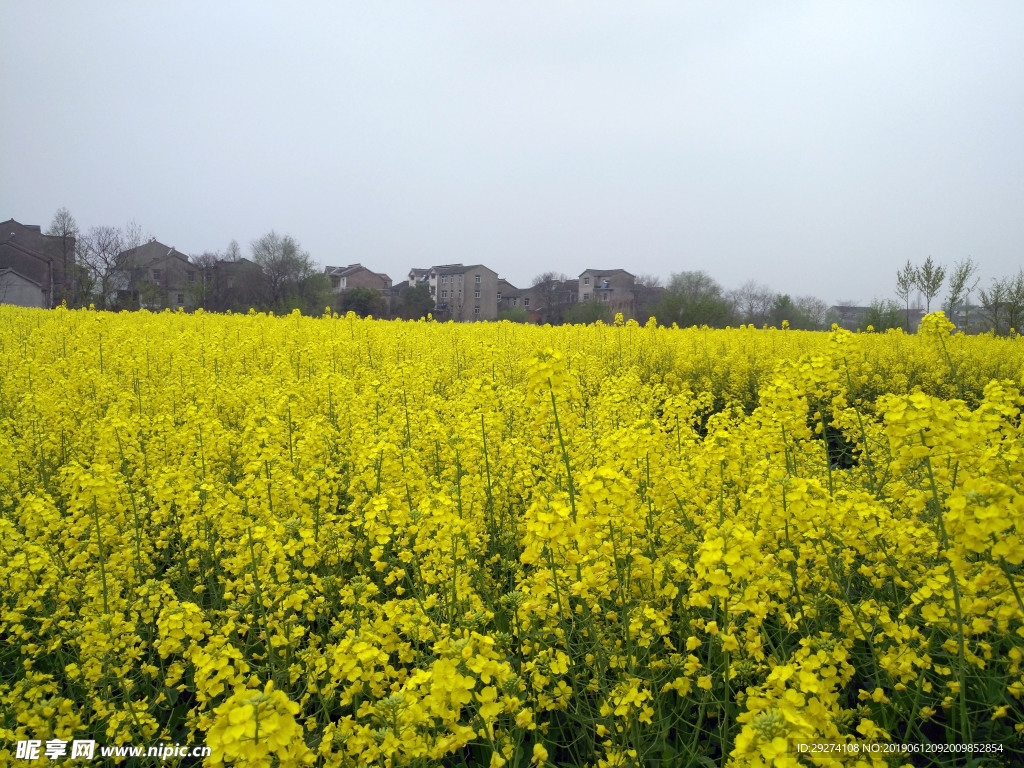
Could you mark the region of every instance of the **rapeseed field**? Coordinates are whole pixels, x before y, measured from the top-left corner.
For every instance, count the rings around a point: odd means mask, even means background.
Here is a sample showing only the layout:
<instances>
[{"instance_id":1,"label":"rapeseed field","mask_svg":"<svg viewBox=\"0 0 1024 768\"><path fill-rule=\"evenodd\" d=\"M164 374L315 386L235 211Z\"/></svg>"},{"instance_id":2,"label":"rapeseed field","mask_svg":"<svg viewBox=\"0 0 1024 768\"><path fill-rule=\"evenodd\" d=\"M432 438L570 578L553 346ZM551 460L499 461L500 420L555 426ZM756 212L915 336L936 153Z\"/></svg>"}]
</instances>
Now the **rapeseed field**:
<instances>
[{"instance_id":1,"label":"rapeseed field","mask_svg":"<svg viewBox=\"0 0 1024 768\"><path fill-rule=\"evenodd\" d=\"M1019 765L1024 761L1024 428L1024 341L958 335L941 314L929 315L917 335L754 329L667 329L633 322L563 327L387 321L340 317L46 311L1 307L0 320L0 764L88 764L70 756L18 763L16 742L91 739L107 745L202 744L210 766L588 766Z\"/></svg>"}]
</instances>

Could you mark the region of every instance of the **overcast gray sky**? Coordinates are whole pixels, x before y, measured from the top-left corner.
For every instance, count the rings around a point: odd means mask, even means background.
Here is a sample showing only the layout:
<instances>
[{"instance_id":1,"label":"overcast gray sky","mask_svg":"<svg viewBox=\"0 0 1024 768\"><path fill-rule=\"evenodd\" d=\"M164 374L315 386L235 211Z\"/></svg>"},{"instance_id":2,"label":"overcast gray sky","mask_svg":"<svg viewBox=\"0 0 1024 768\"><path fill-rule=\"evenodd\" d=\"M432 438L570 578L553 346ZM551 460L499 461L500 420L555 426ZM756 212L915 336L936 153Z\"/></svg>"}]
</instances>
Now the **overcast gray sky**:
<instances>
[{"instance_id":1,"label":"overcast gray sky","mask_svg":"<svg viewBox=\"0 0 1024 768\"><path fill-rule=\"evenodd\" d=\"M189 254L250 242L271 229L293 235L322 266L359 262L401 280L411 266L483 262L517 285L550 268L575 275L586 268L623 267L638 274L704 269L729 288L751 278L793 295L814 294L830 302L891 296L895 270L906 260L975 258L986 282L1024 265L1024 2L1004 2L509 2L37 2L6 0L0 61L0 217L47 225L58 207L68 206L82 228L135 221L159 240Z\"/></svg>"}]
</instances>

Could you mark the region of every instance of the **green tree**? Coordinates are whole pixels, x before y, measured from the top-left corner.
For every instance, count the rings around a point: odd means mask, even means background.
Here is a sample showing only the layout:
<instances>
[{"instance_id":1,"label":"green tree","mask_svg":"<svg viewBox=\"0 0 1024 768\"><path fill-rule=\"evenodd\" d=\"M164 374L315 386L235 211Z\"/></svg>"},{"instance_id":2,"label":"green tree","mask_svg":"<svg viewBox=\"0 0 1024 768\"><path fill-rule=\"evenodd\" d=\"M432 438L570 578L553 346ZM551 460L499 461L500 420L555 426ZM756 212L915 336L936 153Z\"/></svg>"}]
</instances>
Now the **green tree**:
<instances>
[{"instance_id":1,"label":"green tree","mask_svg":"<svg viewBox=\"0 0 1024 768\"><path fill-rule=\"evenodd\" d=\"M505 320L518 323L527 323L529 319L529 314L526 309L519 307L513 307L498 311L497 320Z\"/></svg>"},{"instance_id":2,"label":"green tree","mask_svg":"<svg viewBox=\"0 0 1024 768\"><path fill-rule=\"evenodd\" d=\"M798 330L821 330L827 327L828 313L828 307L825 302L815 297L799 297L794 300L787 294L780 294L775 297L769 316L771 323L777 327L781 327L785 321L790 328Z\"/></svg>"},{"instance_id":3,"label":"green tree","mask_svg":"<svg viewBox=\"0 0 1024 768\"><path fill-rule=\"evenodd\" d=\"M971 293L976 289L978 282L976 275L979 266L969 257L956 263L950 273L948 285L948 293L945 305L945 310L947 317L952 318L960 307L969 303Z\"/></svg>"},{"instance_id":4,"label":"green tree","mask_svg":"<svg viewBox=\"0 0 1024 768\"><path fill-rule=\"evenodd\" d=\"M863 322L865 331L869 325L877 332L884 332L891 329L902 328L906 329L904 322L902 308L895 302L891 300L879 300L875 299L869 306L864 316Z\"/></svg>"},{"instance_id":5,"label":"green tree","mask_svg":"<svg viewBox=\"0 0 1024 768\"><path fill-rule=\"evenodd\" d=\"M909 327L910 317L909 313L911 296L916 288L918 282L917 269L908 259L903 268L897 272L896 295L905 305L906 313L906 327Z\"/></svg>"},{"instance_id":6,"label":"green tree","mask_svg":"<svg viewBox=\"0 0 1024 768\"><path fill-rule=\"evenodd\" d=\"M932 257L928 256L923 265L916 270L916 286L924 296L926 305L926 312L930 312L930 302L940 292L946 273L946 269L933 261Z\"/></svg>"},{"instance_id":7,"label":"green tree","mask_svg":"<svg viewBox=\"0 0 1024 768\"><path fill-rule=\"evenodd\" d=\"M715 327L722 327L728 323L732 308L720 284L703 271L687 271L672 275L665 291L655 307L655 318L663 325L670 325L674 323L681 327L704 325Z\"/></svg>"},{"instance_id":8,"label":"green tree","mask_svg":"<svg viewBox=\"0 0 1024 768\"><path fill-rule=\"evenodd\" d=\"M611 322L612 318L611 309L606 303L594 299L572 305L565 314L565 322L569 324L591 324L600 321L607 323Z\"/></svg>"},{"instance_id":9,"label":"green tree","mask_svg":"<svg viewBox=\"0 0 1024 768\"><path fill-rule=\"evenodd\" d=\"M378 290L367 287L354 287L344 292L338 307L342 313L352 312L361 317L373 316L379 318L385 316L387 312L387 302Z\"/></svg>"},{"instance_id":10,"label":"green tree","mask_svg":"<svg viewBox=\"0 0 1024 768\"><path fill-rule=\"evenodd\" d=\"M400 315L406 319L421 319L434 310L435 303L427 285L419 284L406 290L403 297L400 311Z\"/></svg>"}]
</instances>

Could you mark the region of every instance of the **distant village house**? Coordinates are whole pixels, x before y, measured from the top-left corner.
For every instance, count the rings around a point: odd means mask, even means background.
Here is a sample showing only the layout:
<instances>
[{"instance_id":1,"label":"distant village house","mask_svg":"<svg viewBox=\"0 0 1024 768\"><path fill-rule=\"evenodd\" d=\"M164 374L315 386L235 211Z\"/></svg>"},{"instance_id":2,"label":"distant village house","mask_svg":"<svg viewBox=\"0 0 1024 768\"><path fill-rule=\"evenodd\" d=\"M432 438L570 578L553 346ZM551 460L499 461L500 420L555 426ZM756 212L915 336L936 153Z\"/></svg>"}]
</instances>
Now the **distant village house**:
<instances>
[{"instance_id":1,"label":"distant village house","mask_svg":"<svg viewBox=\"0 0 1024 768\"><path fill-rule=\"evenodd\" d=\"M43 234L40 225L25 225L10 219L0 224L0 302L22 306L47 308L55 306L65 299L69 299L73 291L75 237L65 238Z\"/></svg>"},{"instance_id":2,"label":"distant village house","mask_svg":"<svg viewBox=\"0 0 1024 768\"><path fill-rule=\"evenodd\" d=\"M195 296L197 284L203 277L198 267L190 262L186 255L153 239L142 245L119 253L117 273L114 282L117 304L122 307L135 306L145 309L156 310L167 308L195 309L196 305Z\"/></svg>"}]
</instances>

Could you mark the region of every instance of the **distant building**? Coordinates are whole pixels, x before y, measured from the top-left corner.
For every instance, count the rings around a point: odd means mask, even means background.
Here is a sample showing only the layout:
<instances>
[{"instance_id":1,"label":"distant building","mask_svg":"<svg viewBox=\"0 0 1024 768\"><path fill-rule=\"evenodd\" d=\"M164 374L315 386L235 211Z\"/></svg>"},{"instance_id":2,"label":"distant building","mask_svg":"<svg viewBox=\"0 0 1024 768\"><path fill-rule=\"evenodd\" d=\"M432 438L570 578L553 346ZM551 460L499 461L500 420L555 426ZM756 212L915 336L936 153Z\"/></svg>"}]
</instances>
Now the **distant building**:
<instances>
[{"instance_id":1,"label":"distant building","mask_svg":"<svg viewBox=\"0 0 1024 768\"><path fill-rule=\"evenodd\" d=\"M344 267L325 267L325 273L330 281L332 289L335 293L342 293L352 288L359 287L371 288L389 295L392 287L392 280L387 274L374 272L357 263Z\"/></svg>"},{"instance_id":2,"label":"distant building","mask_svg":"<svg viewBox=\"0 0 1024 768\"><path fill-rule=\"evenodd\" d=\"M577 291L579 302L597 301L607 304L614 313L620 312L632 317L635 309L635 276L624 269L601 270L589 269L580 274Z\"/></svg>"},{"instance_id":3,"label":"distant building","mask_svg":"<svg viewBox=\"0 0 1024 768\"><path fill-rule=\"evenodd\" d=\"M836 324L840 327L851 331L866 330L867 326L866 317L870 307L864 306L842 305L835 305L829 308L827 317L831 318L828 322ZM909 329L912 333L916 330L925 314L925 310L918 308L910 308L909 313ZM899 314L902 323L908 320L908 311L902 307Z\"/></svg>"},{"instance_id":4,"label":"distant building","mask_svg":"<svg viewBox=\"0 0 1024 768\"><path fill-rule=\"evenodd\" d=\"M559 324L565 321L566 312L578 301L579 292L578 288L579 280L575 279L568 280L548 279L520 292L523 305L530 313L530 322Z\"/></svg>"},{"instance_id":5,"label":"distant building","mask_svg":"<svg viewBox=\"0 0 1024 768\"><path fill-rule=\"evenodd\" d=\"M10 304L18 306L43 308L47 307L47 293L41 284L29 278L9 267L0 268L0 304Z\"/></svg>"},{"instance_id":6,"label":"distant building","mask_svg":"<svg viewBox=\"0 0 1024 768\"><path fill-rule=\"evenodd\" d=\"M73 301L75 266L75 237L65 238L43 234L40 225L25 225L10 219L0 224L0 271L4 271L7 289L0 299L1 303L17 303L23 306L53 307L66 299Z\"/></svg>"},{"instance_id":7,"label":"distant building","mask_svg":"<svg viewBox=\"0 0 1024 768\"><path fill-rule=\"evenodd\" d=\"M521 289L516 287L504 278L499 278L497 282L496 292L496 301L499 314L504 311L520 307Z\"/></svg>"},{"instance_id":8,"label":"distant building","mask_svg":"<svg viewBox=\"0 0 1024 768\"><path fill-rule=\"evenodd\" d=\"M424 269L414 268L410 270L408 278L408 287L414 287L421 284L429 285L430 279L430 269Z\"/></svg>"},{"instance_id":9,"label":"distant building","mask_svg":"<svg viewBox=\"0 0 1024 768\"><path fill-rule=\"evenodd\" d=\"M395 293L391 279L387 274L375 272L357 263L344 267L325 266L325 274L329 279L332 290L340 302L348 291L354 288L366 288L378 291L384 300L388 315L393 310L393 306Z\"/></svg>"},{"instance_id":10,"label":"distant building","mask_svg":"<svg viewBox=\"0 0 1024 768\"><path fill-rule=\"evenodd\" d=\"M249 308L259 305L261 301L260 291L262 284L262 273L258 265L245 257L232 260L217 259L213 264L202 270L203 284L201 291L202 300L198 303L206 309L223 312L230 310L234 312L246 312Z\"/></svg>"},{"instance_id":11,"label":"distant building","mask_svg":"<svg viewBox=\"0 0 1024 768\"><path fill-rule=\"evenodd\" d=\"M192 309L196 307L195 286L202 278L199 268L191 263L186 255L153 239L143 245L121 252L118 256L118 265L113 283L116 291L116 301L119 306L149 309L180 308Z\"/></svg>"},{"instance_id":12,"label":"distant building","mask_svg":"<svg viewBox=\"0 0 1024 768\"><path fill-rule=\"evenodd\" d=\"M498 275L494 270L479 264L466 266L461 264L433 266L428 269L411 269L409 275L408 286L427 285L435 302L434 317L439 320L453 320L459 322L496 319L498 311Z\"/></svg>"},{"instance_id":13,"label":"distant building","mask_svg":"<svg viewBox=\"0 0 1024 768\"><path fill-rule=\"evenodd\" d=\"M835 305L829 308L829 315L834 323L847 330L854 331L866 327L863 321L869 308L864 306L842 305Z\"/></svg>"},{"instance_id":14,"label":"distant building","mask_svg":"<svg viewBox=\"0 0 1024 768\"><path fill-rule=\"evenodd\" d=\"M959 307L951 313L950 319L956 326L958 330L967 333L983 333L991 327L985 310L980 306L967 304Z\"/></svg>"}]
</instances>

